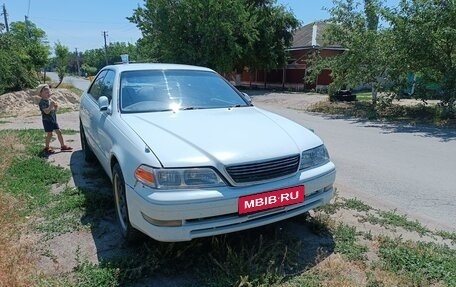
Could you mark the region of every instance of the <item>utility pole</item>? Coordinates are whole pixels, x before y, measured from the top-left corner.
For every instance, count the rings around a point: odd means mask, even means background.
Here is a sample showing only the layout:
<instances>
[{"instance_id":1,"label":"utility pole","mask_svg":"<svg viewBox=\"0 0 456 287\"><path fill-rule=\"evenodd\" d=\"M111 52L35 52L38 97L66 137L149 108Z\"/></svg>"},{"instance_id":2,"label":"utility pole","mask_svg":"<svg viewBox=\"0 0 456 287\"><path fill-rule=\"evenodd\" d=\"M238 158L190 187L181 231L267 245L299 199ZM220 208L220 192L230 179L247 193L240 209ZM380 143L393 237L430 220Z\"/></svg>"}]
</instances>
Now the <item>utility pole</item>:
<instances>
[{"instance_id":1,"label":"utility pole","mask_svg":"<svg viewBox=\"0 0 456 287\"><path fill-rule=\"evenodd\" d=\"M6 31L9 32L9 28L7 16L7 13L5 4L3 4L3 13L2 13L4 17L5 27L6 27Z\"/></svg>"},{"instance_id":2,"label":"utility pole","mask_svg":"<svg viewBox=\"0 0 456 287\"><path fill-rule=\"evenodd\" d=\"M25 15L25 21L26 29L29 39L31 38L30 28L29 25L28 16Z\"/></svg>"},{"instance_id":3,"label":"utility pole","mask_svg":"<svg viewBox=\"0 0 456 287\"><path fill-rule=\"evenodd\" d=\"M103 31L104 42L105 58L106 65L108 65L107 49L107 43L106 39L108 35L107 33L108 33L107 31Z\"/></svg>"},{"instance_id":4,"label":"utility pole","mask_svg":"<svg viewBox=\"0 0 456 287\"><path fill-rule=\"evenodd\" d=\"M80 70L79 55L77 48L75 48L76 57L76 61L77 67L78 76L81 76Z\"/></svg>"}]
</instances>

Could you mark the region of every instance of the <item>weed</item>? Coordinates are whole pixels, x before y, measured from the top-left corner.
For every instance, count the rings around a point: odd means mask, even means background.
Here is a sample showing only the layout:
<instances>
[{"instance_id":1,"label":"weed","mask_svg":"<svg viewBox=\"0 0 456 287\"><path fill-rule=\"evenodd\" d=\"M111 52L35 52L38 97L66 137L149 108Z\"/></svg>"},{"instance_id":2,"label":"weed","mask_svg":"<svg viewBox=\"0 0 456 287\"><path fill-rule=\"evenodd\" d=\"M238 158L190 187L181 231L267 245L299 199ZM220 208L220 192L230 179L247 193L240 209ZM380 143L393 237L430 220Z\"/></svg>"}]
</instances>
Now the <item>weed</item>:
<instances>
[{"instance_id":1,"label":"weed","mask_svg":"<svg viewBox=\"0 0 456 287\"><path fill-rule=\"evenodd\" d=\"M311 231L316 234L321 235L325 235L335 228L335 220L331 219L330 215L323 213L317 213L316 216L310 217L307 219L308 225Z\"/></svg>"},{"instance_id":2,"label":"weed","mask_svg":"<svg viewBox=\"0 0 456 287\"><path fill-rule=\"evenodd\" d=\"M19 196L28 202L30 211L34 208L45 206L50 202L50 195L49 191L52 184L63 184L69 181L71 175L69 171L63 168L54 166L43 159L35 157L26 156L24 157L14 159L10 166L5 172L5 177L1 184L6 191L17 196Z\"/></svg>"},{"instance_id":3,"label":"weed","mask_svg":"<svg viewBox=\"0 0 456 287\"><path fill-rule=\"evenodd\" d=\"M448 286L456 286L456 250L451 249L447 246L438 245L433 243L425 243L421 242L415 243L410 241L404 242L398 239L393 240L384 238L381 241L379 253L384 261L385 268L395 273L407 276L411 282L411 286L428 286L439 282L443 282Z\"/></svg>"},{"instance_id":4,"label":"weed","mask_svg":"<svg viewBox=\"0 0 456 287\"><path fill-rule=\"evenodd\" d=\"M409 231L414 231L421 235L424 235L429 233L430 231L417 221L411 221L407 219L406 215L401 215L396 213L396 209L392 211L379 211L379 215L382 217L381 221L383 225L387 224L392 226L401 227Z\"/></svg>"},{"instance_id":5,"label":"weed","mask_svg":"<svg viewBox=\"0 0 456 287\"><path fill-rule=\"evenodd\" d=\"M434 234L443 238L444 239L452 240L450 241L454 244L456 244L456 232L438 231L434 233Z\"/></svg>"},{"instance_id":6,"label":"weed","mask_svg":"<svg viewBox=\"0 0 456 287\"><path fill-rule=\"evenodd\" d=\"M76 273L76 286L81 287L111 287L120 286L119 281L119 274L120 270L110 264L102 264L98 265L87 261L84 261L78 265L75 271Z\"/></svg>"},{"instance_id":7,"label":"weed","mask_svg":"<svg viewBox=\"0 0 456 287\"><path fill-rule=\"evenodd\" d=\"M372 120L377 119L399 121L406 121L407 123L420 124L430 124L440 126L456 127L456 123L455 112L442 112L441 106L437 105L435 106L425 105L421 103L413 106L405 106L396 104L389 100L380 100L376 106L371 101L367 101L362 97L358 97L362 100L360 101L350 103L340 102L318 102L307 109L312 112L317 112L321 113L346 116Z\"/></svg>"},{"instance_id":8,"label":"weed","mask_svg":"<svg viewBox=\"0 0 456 287\"><path fill-rule=\"evenodd\" d=\"M367 251L367 247L359 245L357 242L357 236L358 234L355 227L353 227L343 224L339 224L334 232L334 239L336 244L335 251L345 255L350 260L361 260L361 261L365 259L365 252Z\"/></svg>"},{"instance_id":9,"label":"weed","mask_svg":"<svg viewBox=\"0 0 456 287\"><path fill-rule=\"evenodd\" d=\"M46 234L46 240L62 234L75 231L85 227L90 223L95 223L103 217L107 211L113 210L114 203L111 195L93 191L67 187L64 191L51 197L48 206L43 212L43 220L38 224L37 229ZM85 223L82 223L82 219L87 216L91 216L90 220L85 220Z\"/></svg>"},{"instance_id":10,"label":"weed","mask_svg":"<svg viewBox=\"0 0 456 287\"><path fill-rule=\"evenodd\" d=\"M432 232L417 221L412 221L408 220L406 215L397 214L396 210L390 211L385 211L375 210L375 214L369 213L359 216L361 222L368 222L374 225L380 225L386 228L399 227L403 228L408 231L412 231L416 232L421 235L426 235Z\"/></svg>"},{"instance_id":11,"label":"weed","mask_svg":"<svg viewBox=\"0 0 456 287\"><path fill-rule=\"evenodd\" d=\"M21 154L22 146L19 141L16 133L9 131L0 131L0 165L0 202L0 286L33 286L33 277L35 274L35 268L30 257L28 247L19 241L21 232L25 232L24 219L20 214L24 204L21 200L14 197L10 193L6 193L4 189L3 183L6 179L4 173L9 167L14 160L16 155Z\"/></svg>"},{"instance_id":12,"label":"weed","mask_svg":"<svg viewBox=\"0 0 456 287\"><path fill-rule=\"evenodd\" d=\"M360 200L356 198L351 198L349 199L344 199L344 202L343 207L346 208L354 210L360 212L367 212L371 210L372 208L364 203Z\"/></svg>"},{"instance_id":13,"label":"weed","mask_svg":"<svg viewBox=\"0 0 456 287\"><path fill-rule=\"evenodd\" d=\"M75 87L71 84L67 83L61 83L59 87L60 88L68 89L69 90L78 95L83 95L81 94L85 91L79 89Z\"/></svg>"}]
</instances>

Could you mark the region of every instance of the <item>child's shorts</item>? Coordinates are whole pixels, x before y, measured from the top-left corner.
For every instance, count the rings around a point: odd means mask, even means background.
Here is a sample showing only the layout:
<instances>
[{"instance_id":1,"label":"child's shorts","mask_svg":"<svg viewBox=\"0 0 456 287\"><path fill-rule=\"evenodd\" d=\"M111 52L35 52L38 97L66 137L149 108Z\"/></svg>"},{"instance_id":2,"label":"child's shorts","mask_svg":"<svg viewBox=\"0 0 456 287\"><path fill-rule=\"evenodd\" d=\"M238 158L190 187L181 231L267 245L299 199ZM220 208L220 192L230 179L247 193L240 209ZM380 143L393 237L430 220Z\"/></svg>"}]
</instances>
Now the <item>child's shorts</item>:
<instances>
[{"instance_id":1,"label":"child's shorts","mask_svg":"<svg viewBox=\"0 0 456 287\"><path fill-rule=\"evenodd\" d=\"M58 123L56 122L45 120L43 120L43 125L45 132L52 132L57 129L60 129Z\"/></svg>"}]
</instances>

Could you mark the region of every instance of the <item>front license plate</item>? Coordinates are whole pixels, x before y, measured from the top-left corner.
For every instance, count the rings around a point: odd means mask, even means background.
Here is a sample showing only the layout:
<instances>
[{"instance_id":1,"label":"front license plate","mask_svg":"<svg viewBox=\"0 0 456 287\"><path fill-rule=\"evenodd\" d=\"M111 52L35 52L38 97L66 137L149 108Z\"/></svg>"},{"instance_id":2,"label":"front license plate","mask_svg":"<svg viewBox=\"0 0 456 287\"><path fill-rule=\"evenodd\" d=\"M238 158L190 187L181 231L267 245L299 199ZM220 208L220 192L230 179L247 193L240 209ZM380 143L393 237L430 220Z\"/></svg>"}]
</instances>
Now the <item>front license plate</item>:
<instances>
[{"instance_id":1,"label":"front license plate","mask_svg":"<svg viewBox=\"0 0 456 287\"><path fill-rule=\"evenodd\" d=\"M295 204L304 202L305 195L305 191L304 186L297 186L295 187L288 188L241 197L240 196L238 203L238 213L242 214L254 212Z\"/></svg>"}]
</instances>

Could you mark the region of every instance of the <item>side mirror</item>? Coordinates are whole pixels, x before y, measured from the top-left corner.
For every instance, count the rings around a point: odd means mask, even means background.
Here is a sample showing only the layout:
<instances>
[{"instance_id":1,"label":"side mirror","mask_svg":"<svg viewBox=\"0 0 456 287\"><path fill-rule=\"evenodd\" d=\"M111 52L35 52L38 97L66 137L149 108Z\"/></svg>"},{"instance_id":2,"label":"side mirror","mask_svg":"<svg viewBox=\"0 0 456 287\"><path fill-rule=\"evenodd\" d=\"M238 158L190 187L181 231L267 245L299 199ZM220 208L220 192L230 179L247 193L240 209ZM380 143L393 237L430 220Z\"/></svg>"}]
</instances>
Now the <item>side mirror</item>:
<instances>
[{"instance_id":1,"label":"side mirror","mask_svg":"<svg viewBox=\"0 0 456 287\"><path fill-rule=\"evenodd\" d=\"M246 93L242 92L242 94L243 98L247 101L249 105L252 105L252 100L250 96Z\"/></svg>"},{"instance_id":2,"label":"side mirror","mask_svg":"<svg viewBox=\"0 0 456 287\"><path fill-rule=\"evenodd\" d=\"M98 102L99 110L102 111L107 111L109 106L109 99L105 96L101 96L100 98L99 96Z\"/></svg>"}]
</instances>

